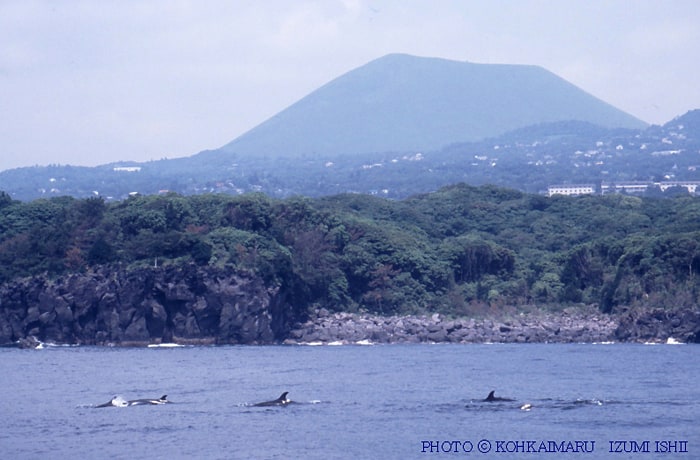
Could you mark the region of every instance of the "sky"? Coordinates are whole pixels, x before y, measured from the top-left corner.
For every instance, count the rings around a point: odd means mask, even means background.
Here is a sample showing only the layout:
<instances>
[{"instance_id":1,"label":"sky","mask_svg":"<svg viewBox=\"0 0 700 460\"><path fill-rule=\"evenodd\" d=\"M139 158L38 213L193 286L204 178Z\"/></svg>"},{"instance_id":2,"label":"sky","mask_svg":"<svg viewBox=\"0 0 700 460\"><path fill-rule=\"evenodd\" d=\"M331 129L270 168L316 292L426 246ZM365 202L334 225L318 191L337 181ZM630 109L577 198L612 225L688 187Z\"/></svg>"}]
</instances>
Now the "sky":
<instances>
[{"instance_id":1,"label":"sky","mask_svg":"<svg viewBox=\"0 0 700 460\"><path fill-rule=\"evenodd\" d=\"M374 59L392 52L481 63L540 65L599 98L647 122L659 125L700 106L700 4L695 0L234 0L63 0L0 0L0 171L17 167L53 164L91 166L125 160L140 162L186 156L224 145L331 80Z\"/></svg>"}]
</instances>

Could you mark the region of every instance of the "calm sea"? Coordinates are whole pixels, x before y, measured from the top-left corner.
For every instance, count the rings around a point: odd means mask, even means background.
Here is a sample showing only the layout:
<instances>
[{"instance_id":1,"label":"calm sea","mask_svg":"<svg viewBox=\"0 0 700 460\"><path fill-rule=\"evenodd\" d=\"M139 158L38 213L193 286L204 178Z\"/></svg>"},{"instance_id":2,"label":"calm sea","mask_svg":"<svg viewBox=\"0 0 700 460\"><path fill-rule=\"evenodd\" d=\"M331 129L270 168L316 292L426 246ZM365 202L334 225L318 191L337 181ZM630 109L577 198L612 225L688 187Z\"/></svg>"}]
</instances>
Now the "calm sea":
<instances>
[{"instance_id":1,"label":"calm sea","mask_svg":"<svg viewBox=\"0 0 700 460\"><path fill-rule=\"evenodd\" d=\"M467 458L491 459L536 458L700 459L700 347L691 345L545 345L493 345L284 346L145 348L50 347L40 350L0 349L0 459L181 459L348 459ZM166 393L172 405L94 408L118 395L126 399L158 398ZM285 390L296 403L285 407L252 407L251 403L275 399ZM516 400L494 403L482 402L490 390Z\"/></svg>"}]
</instances>

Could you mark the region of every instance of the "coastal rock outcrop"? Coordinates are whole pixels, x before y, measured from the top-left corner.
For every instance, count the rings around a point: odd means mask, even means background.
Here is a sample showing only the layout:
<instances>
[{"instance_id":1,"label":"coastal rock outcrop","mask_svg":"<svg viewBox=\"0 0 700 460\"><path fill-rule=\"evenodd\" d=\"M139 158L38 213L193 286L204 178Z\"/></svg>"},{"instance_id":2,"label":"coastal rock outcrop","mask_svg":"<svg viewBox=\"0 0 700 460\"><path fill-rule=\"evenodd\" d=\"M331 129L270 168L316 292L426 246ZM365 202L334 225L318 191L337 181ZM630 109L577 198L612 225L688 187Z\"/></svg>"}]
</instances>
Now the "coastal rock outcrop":
<instances>
[{"instance_id":1,"label":"coastal rock outcrop","mask_svg":"<svg viewBox=\"0 0 700 460\"><path fill-rule=\"evenodd\" d=\"M696 310L684 308L676 309L658 309L648 309L630 310L620 315L619 324L615 332L615 339L619 341L664 342L670 339L685 343L700 343L700 310Z\"/></svg>"},{"instance_id":2,"label":"coastal rock outcrop","mask_svg":"<svg viewBox=\"0 0 700 460\"><path fill-rule=\"evenodd\" d=\"M32 348L43 343L126 346L167 343L194 344L228 344L435 343L529 343L664 342L670 339L686 343L700 343L700 310L687 308L669 309L631 309L613 314L603 314L596 307L568 308L558 312L533 311L494 318L448 318L439 314L416 316L380 316L363 313L331 312L321 308L308 315L304 306L293 305L283 287L267 285L261 278L231 269L186 265L123 270L106 267L84 273L77 273L54 279L44 276L25 278L0 285L0 344Z\"/></svg>"},{"instance_id":3,"label":"coastal rock outcrop","mask_svg":"<svg viewBox=\"0 0 700 460\"><path fill-rule=\"evenodd\" d=\"M356 343L360 342L383 343L546 343L605 342L614 340L614 334L618 326L616 317L594 311L565 311L557 313L536 313L519 315L498 320L489 318L477 319L448 319L439 314L428 316L402 316L384 317L365 314L333 313L320 309L314 317L294 326L285 343Z\"/></svg>"},{"instance_id":4,"label":"coastal rock outcrop","mask_svg":"<svg viewBox=\"0 0 700 460\"><path fill-rule=\"evenodd\" d=\"M42 276L23 279L0 285L0 345L31 343L36 341L66 344L137 345L156 343L237 344L275 343L286 337L291 324L299 320L294 310L285 300L285 293L278 287L267 286L262 279L227 269L187 265L157 268L145 268L127 271L103 267L95 271L73 274L55 279Z\"/></svg>"}]
</instances>

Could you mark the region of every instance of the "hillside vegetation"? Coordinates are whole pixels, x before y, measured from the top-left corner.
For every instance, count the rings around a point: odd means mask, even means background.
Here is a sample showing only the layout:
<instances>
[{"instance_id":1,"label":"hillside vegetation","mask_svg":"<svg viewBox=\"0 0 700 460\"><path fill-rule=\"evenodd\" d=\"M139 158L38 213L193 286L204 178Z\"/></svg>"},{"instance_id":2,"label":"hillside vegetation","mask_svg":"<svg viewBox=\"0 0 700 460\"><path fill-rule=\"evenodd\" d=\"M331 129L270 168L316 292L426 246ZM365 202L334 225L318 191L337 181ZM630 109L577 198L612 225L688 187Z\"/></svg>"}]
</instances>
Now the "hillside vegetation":
<instances>
[{"instance_id":1,"label":"hillside vegetation","mask_svg":"<svg viewBox=\"0 0 700 460\"><path fill-rule=\"evenodd\" d=\"M66 197L20 202L0 193L0 281L45 273L55 276L108 264L128 269L140 266L193 264L227 266L260 274L270 287L284 285L296 306L348 311L364 310L381 314L437 312L459 315L478 314L504 306L595 304L604 312L627 305L686 306L697 304L700 285L700 199L685 196L661 200L620 195L549 198L490 186L457 185L397 202L365 195L348 194L314 199L297 197L280 200L257 194L231 196L222 194L139 196L108 204L101 198L78 199Z\"/></svg>"},{"instance_id":2,"label":"hillside vegetation","mask_svg":"<svg viewBox=\"0 0 700 460\"><path fill-rule=\"evenodd\" d=\"M474 185L492 184L534 193L545 192L549 185L572 183L596 184L635 181L700 181L700 110L694 110L661 126L652 126L642 130L608 129L586 123L569 121L532 126L495 138L478 142L453 144L438 151L385 152L350 155L312 155L301 158L228 154L222 151L208 151L186 158L139 163L123 163L94 167L56 166L21 168L0 172L0 187L15 199L26 200L66 195L82 198L102 195L108 201L124 199L132 193L153 194L169 191L185 195L207 193L243 194L255 191L278 198L301 195L314 197L344 193L364 193L397 199L437 190L447 185L464 182ZM650 190L652 195L661 195L660 190Z\"/></svg>"}]
</instances>

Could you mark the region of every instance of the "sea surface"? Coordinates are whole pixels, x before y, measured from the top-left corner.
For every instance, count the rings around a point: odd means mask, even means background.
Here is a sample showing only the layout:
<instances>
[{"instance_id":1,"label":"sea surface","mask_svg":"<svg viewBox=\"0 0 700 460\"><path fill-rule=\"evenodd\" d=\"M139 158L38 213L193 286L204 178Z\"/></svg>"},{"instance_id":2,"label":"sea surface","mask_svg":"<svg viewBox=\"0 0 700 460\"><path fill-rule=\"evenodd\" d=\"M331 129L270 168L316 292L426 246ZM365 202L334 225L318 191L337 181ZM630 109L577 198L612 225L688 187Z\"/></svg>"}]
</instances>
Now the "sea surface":
<instances>
[{"instance_id":1,"label":"sea surface","mask_svg":"<svg viewBox=\"0 0 700 460\"><path fill-rule=\"evenodd\" d=\"M145 348L50 347L39 350L0 349L0 459L409 459L474 458L483 459L543 458L700 459L700 346L694 345L591 344L538 344L446 345L252 346ZM126 399L157 398L166 393L170 404L96 408L116 395ZM295 403L282 407L254 407L253 403L276 399L284 390ZM515 401L483 402L489 390Z\"/></svg>"}]
</instances>

